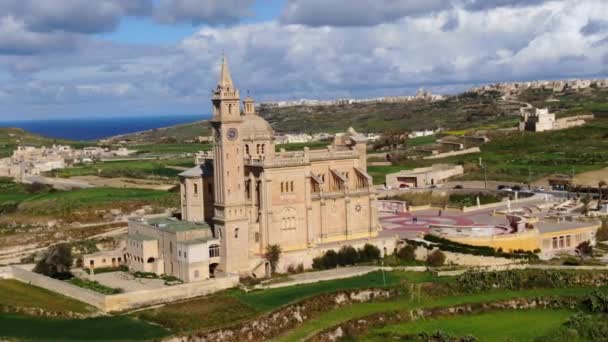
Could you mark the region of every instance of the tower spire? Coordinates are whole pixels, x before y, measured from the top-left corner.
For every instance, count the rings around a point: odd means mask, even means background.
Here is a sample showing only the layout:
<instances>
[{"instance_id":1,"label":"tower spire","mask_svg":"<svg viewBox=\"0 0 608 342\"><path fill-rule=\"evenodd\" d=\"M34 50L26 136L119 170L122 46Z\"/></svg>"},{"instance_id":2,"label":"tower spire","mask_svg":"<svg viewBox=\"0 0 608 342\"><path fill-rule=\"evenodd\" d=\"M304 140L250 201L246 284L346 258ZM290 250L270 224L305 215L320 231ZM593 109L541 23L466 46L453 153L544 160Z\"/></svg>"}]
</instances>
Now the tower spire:
<instances>
[{"instance_id":1,"label":"tower spire","mask_svg":"<svg viewBox=\"0 0 608 342\"><path fill-rule=\"evenodd\" d=\"M224 54L222 57L222 63L220 75L219 86L222 87L226 87L228 86L232 88L233 84L227 60Z\"/></svg>"}]
</instances>

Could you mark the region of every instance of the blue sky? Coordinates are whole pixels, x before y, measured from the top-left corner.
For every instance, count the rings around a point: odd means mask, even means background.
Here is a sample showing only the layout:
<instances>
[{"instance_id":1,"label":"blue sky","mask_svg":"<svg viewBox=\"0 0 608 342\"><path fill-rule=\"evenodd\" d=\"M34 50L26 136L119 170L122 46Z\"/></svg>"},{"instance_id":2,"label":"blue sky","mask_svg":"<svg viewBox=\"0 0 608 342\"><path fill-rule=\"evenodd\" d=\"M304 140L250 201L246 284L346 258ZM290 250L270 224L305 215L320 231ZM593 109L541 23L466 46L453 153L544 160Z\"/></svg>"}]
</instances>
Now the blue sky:
<instances>
[{"instance_id":1,"label":"blue sky","mask_svg":"<svg viewBox=\"0 0 608 342\"><path fill-rule=\"evenodd\" d=\"M258 101L316 98L365 97L414 94L421 86L438 93L457 93L479 84L521 80L576 78L605 78L608 74L608 22L604 14L608 12L608 1L602 0L94 0L1 0L0 6L0 120L40 118L189 114L209 113L209 90L215 86L222 51L228 57L236 84L245 92L247 88Z\"/></svg>"}]
</instances>

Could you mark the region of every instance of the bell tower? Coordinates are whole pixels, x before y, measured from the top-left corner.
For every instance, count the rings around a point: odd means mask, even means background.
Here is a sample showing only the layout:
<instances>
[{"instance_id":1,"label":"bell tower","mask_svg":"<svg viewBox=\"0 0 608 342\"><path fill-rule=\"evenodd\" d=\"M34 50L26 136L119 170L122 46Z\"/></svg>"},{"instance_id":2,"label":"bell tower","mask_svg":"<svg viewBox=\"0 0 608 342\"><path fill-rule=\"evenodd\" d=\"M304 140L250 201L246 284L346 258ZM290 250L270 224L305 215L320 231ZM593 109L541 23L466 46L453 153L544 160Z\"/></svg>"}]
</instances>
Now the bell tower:
<instances>
[{"instance_id":1,"label":"bell tower","mask_svg":"<svg viewBox=\"0 0 608 342\"><path fill-rule=\"evenodd\" d=\"M232 273L247 273L249 269L249 240L247 208L245 203L243 146L240 134L242 121L240 110L239 91L234 87L226 58L224 57L222 61L219 83L213 94L213 117L211 121L214 135L214 145L213 149L214 157L214 229L221 239L221 248L220 255L221 263L219 268L225 272Z\"/></svg>"}]
</instances>

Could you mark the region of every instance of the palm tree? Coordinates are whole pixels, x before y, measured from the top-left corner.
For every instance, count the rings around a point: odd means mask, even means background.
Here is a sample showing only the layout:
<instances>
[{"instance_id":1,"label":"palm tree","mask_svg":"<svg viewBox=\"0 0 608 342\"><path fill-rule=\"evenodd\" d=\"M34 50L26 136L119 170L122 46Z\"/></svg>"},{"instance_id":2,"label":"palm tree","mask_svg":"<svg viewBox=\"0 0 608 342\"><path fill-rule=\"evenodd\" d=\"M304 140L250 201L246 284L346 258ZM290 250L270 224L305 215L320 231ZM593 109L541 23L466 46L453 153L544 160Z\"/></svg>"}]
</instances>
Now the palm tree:
<instances>
[{"instance_id":1,"label":"palm tree","mask_svg":"<svg viewBox=\"0 0 608 342\"><path fill-rule=\"evenodd\" d=\"M598 204L597 209L600 210L603 198L603 195L602 190L607 184L608 183L604 180L602 180L598 182L598 189L599 193L598 200Z\"/></svg>"}]
</instances>

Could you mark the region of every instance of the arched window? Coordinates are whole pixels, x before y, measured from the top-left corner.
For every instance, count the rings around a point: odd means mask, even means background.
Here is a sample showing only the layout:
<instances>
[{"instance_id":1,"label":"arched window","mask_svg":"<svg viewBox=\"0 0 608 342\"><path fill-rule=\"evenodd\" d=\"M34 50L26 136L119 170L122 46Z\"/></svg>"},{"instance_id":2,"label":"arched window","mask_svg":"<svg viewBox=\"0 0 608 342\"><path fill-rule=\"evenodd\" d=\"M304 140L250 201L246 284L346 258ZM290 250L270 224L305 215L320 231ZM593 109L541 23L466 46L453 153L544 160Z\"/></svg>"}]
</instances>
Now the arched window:
<instances>
[{"instance_id":1,"label":"arched window","mask_svg":"<svg viewBox=\"0 0 608 342\"><path fill-rule=\"evenodd\" d=\"M246 155L250 155L249 146L247 143L245 146Z\"/></svg>"},{"instance_id":2,"label":"arched window","mask_svg":"<svg viewBox=\"0 0 608 342\"><path fill-rule=\"evenodd\" d=\"M198 184L193 184L194 194L195 196L198 195Z\"/></svg>"},{"instance_id":3,"label":"arched window","mask_svg":"<svg viewBox=\"0 0 608 342\"><path fill-rule=\"evenodd\" d=\"M256 153L259 154L260 154L260 144L257 144L256 147Z\"/></svg>"},{"instance_id":4,"label":"arched window","mask_svg":"<svg viewBox=\"0 0 608 342\"><path fill-rule=\"evenodd\" d=\"M239 227L235 228L234 233L234 238L238 238L239 232L239 228L237 228Z\"/></svg>"},{"instance_id":5,"label":"arched window","mask_svg":"<svg viewBox=\"0 0 608 342\"><path fill-rule=\"evenodd\" d=\"M147 263L154 263L155 259L156 258L151 257L147 259Z\"/></svg>"},{"instance_id":6,"label":"arched window","mask_svg":"<svg viewBox=\"0 0 608 342\"><path fill-rule=\"evenodd\" d=\"M216 244L209 246L209 256L210 258L219 257L220 255L220 246Z\"/></svg>"},{"instance_id":7,"label":"arched window","mask_svg":"<svg viewBox=\"0 0 608 342\"><path fill-rule=\"evenodd\" d=\"M282 182L280 183L281 189L281 193L285 192L284 191L284 182Z\"/></svg>"},{"instance_id":8,"label":"arched window","mask_svg":"<svg viewBox=\"0 0 608 342\"><path fill-rule=\"evenodd\" d=\"M228 113L231 114L232 113L232 109L233 105L232 104L228 104Z\"/></svg>"},{"instance_id":9,"label":"arched window","mask_svg":"<svg viewBox=\"0 0 608 342\"><path fill-rule=\"evenodd\" d=\"M262 144L261 147L261 153L264 154L265 152L265 144Z\"/></svg>"},{"instance_id":10,"label":"arched window","mask_svg":"<svg viewBox=\"0 0 608 342\"><path fill-rule=\"evenodd\" d=\"M290 191L293 192L294 192L294 183L292 180L290 183Z\"/></svg>"}]
</instances>

